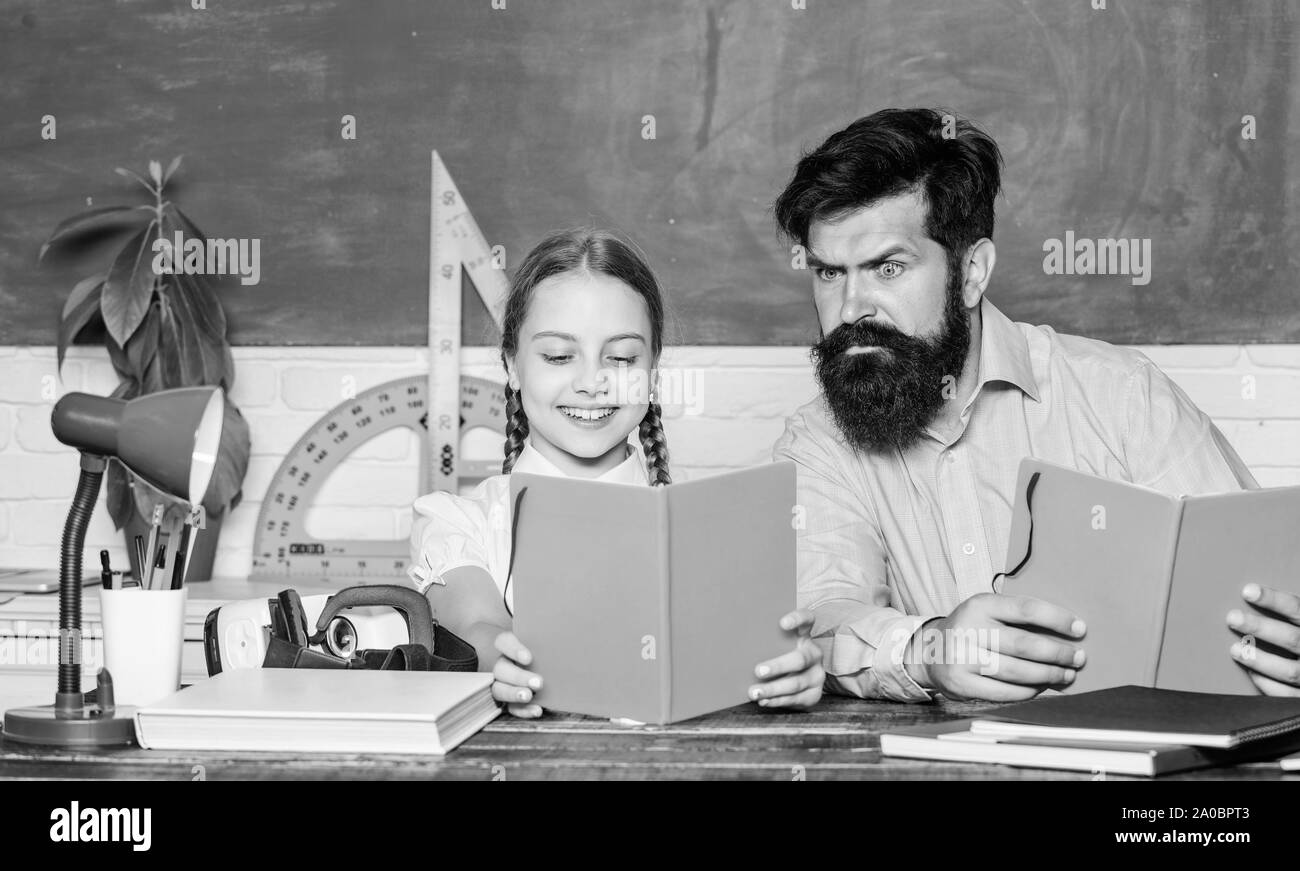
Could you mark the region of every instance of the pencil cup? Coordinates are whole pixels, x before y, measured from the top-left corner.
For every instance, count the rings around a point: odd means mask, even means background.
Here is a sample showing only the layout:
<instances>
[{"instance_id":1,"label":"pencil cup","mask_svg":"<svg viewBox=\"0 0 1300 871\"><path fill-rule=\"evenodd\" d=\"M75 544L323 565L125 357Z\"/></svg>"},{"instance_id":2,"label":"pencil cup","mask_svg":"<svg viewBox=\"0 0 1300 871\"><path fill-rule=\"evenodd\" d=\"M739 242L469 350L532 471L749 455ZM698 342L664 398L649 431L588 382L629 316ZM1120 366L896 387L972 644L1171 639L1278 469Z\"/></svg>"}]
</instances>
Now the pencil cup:
<instances>
[{"instance_id":1,"label":"pencil cup","mask_svg":"<svg viewBox=\"0 0 1300 871\"><path fill-rule=\"evenodd\" d=\"M125 706L149 705L178 690L180 685L182 651L184 642L186 590L147 590L129 588L125 589L100 589L103 636L104 663L112 678L116 703Z\"/></svg>"}]
</instances>

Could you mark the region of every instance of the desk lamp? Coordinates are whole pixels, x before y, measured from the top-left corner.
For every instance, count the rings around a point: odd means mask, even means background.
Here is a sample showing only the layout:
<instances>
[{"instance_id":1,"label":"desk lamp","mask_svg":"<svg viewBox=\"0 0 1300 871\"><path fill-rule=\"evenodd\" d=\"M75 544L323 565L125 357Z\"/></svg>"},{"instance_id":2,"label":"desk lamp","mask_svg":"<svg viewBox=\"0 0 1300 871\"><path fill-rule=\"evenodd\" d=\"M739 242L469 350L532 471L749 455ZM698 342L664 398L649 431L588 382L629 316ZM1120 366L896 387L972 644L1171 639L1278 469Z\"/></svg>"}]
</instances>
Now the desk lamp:
<instances>
[{"instance_id":1,"label":"desk lamp","mask_svg":"<svg viewBox=\"0 0 1300 871\"><path fill-rule=\"evenodd\" d=\"M55 436L63 443L80 450L80 478L63 533L60 562L58 690L53 705L10 709L4 716L4 738L22 743L78 747L124 745L134 743L132 718L115 716L110 674L101 669L94 700L80 691L82 644L81 634L82 554L88 521L94 509L108 459L114 456L136 475L166 493L194 504L201 503L211 481L219 448L224 412L224 395L219 387L196 387L161 391L127 401L79 393L68 393L54 407L51 423Z\"/></svg>"}]
</instances>

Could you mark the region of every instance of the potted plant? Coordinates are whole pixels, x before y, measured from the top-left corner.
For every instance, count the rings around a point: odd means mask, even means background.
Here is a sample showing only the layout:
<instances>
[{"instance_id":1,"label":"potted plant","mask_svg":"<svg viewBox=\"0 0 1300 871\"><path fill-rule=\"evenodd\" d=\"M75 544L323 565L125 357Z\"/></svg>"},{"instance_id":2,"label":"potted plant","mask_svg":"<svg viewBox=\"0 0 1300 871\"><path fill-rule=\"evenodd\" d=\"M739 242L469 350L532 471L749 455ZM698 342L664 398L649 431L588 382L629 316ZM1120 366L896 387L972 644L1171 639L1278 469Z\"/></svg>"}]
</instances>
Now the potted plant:
<instances>
[{"instance_id":1,"label":"potted plant","mask_svg":"<svg viewBox=\"0 0 1300 871\"><path fill-rule=\"evenodd\" d=\"M150 201L144 204L111 206L85 211L58 224L40 251L41 259L53 245L104 233L131 231L123 246L112 255L108 269L77 282L64 306L59 326L57 351L59 372L68 347L85 328L101 324L111 363L122 381L111 395L123 399L177 387L219 385L227 392L225 416L213 482L205 502L206 529L198 536L187 576L200 580L209 579L222 517L238 503L251 449L247 423L228 397L235 372L222 308L205 274L188 274L175 253L176 268L158 270L159 239L170 244L177 234L206 243L206 238L164 192L182 161L178 155L164 171L158 161L149 161L148 178L119 167L115 172L147 189ZM116 529L124 529L134 576L140 576L132 538L148 532L155 505L164 504L168 520L185 515L185 506L139 479L115 461L108 464L106 487L108 507Z\"/></svg>"}]
</instances>

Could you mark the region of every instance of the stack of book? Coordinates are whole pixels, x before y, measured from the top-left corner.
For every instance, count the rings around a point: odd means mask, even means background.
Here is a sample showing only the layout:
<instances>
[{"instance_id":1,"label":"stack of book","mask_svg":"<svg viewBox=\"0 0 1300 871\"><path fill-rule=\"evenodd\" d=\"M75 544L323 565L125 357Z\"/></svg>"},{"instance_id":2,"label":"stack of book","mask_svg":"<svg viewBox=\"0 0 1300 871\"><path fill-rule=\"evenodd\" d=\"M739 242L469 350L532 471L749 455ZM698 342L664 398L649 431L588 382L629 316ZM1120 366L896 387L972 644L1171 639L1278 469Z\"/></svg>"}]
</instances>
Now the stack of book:
<instances>
[{"instance_id":1,"label":"stack of book","mask_svg":"<svg viewBox=\"0 0 1300 871\"><path fill-rule=\"evenodd\" d=\"M1300 698L1275 698L1173 691L1131 685L1073 695L1060 695L1007 706L987 716L919 727L881 735L881 748L883 755L947 761L998 763L1012 766L1072 770L1151 777L1190 769L1279 759L1300 750ZM1300 758L1283 759L1283 768L1300 769Z\"/></svg>"}]
</instances>

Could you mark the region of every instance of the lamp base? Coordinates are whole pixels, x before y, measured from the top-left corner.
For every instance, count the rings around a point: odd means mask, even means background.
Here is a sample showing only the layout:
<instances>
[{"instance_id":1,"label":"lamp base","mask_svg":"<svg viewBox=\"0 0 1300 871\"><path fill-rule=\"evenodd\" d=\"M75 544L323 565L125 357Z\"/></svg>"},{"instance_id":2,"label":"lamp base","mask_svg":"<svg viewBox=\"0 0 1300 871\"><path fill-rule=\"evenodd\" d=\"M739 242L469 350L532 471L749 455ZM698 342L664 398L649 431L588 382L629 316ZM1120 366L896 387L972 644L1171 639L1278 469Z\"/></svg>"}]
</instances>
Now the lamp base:
<instances>
[{"instance_id":1,"label":"lamp base","mask_svg":"<svg viewBox=\"0 0 1300 871\"><path fill-rule=\"evenodd\" d=\"M28 744L79 748L132 746L136 744L132 708L121 708L105 716L97 704L90 703L70 710L60 710L51 705L11 709L5 712L3 734L5 740ZM113 716L120 711L125 716Z\"/></svg>"}]
</instances>

